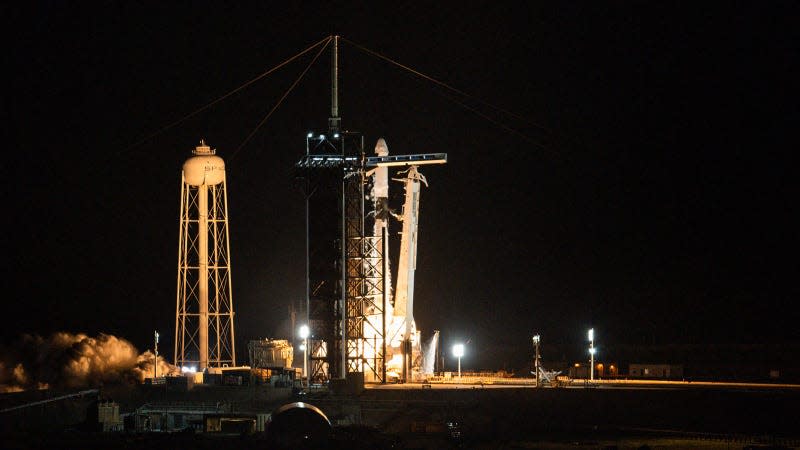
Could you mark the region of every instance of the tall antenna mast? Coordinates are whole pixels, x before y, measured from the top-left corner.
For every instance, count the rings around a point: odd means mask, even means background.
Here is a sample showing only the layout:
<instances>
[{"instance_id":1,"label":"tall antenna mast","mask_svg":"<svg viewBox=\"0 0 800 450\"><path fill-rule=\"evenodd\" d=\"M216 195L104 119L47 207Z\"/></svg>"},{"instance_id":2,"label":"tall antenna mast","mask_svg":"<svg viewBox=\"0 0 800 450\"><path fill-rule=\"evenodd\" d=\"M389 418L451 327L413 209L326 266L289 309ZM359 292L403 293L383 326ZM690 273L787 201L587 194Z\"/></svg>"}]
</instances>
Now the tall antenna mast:
<instances>
[{"instance_id":1,"label":"tall antenna mast","mask_svg":"<svg viewBox=\"0 0 800 450\"><path fill-rule=\"evenodd\" d=\"M331 116L329 119L329 131L331 135L333 135L340 132L340 120L338 109L338 80L339 76L338 61L338 47L339 35L333 37L333 46L331 68Z\"/></svg>"}]
</instances>

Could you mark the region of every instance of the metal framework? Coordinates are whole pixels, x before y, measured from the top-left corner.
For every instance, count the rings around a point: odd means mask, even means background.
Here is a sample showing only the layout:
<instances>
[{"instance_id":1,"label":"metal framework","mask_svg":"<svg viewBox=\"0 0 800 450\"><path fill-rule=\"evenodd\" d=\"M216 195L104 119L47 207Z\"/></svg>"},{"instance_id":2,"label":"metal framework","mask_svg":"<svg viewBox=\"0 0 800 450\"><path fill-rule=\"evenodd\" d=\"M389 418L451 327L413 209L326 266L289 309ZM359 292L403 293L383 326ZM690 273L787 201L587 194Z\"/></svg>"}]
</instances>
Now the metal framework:
<instances>
[{"instance_id":1,"label":"metal framework","mask_svg":"<svg viewBox=\"0 0 800 450\"><path fill-rule=\"evenodd\" d=\"M328 120L328 135L307 135L306 153L294 166L306 199L307 281L306 311L310 335L307 341L309 355L309 380L323 382L355 372L362 373L364 381L385 383L387 378L387 321L392 306L386 228L376 226L367 236L365 222L368 215L365 206L365 189L368 184L367 169L379 166L414 166L422 164L439 164L447 161L444 153L412 155L365 157L363 137L358 133L342 131L338 108L338 87L339 69L338 36L331 36L331 114ZM409 345L403 352L410 357L411 350Z\"/></svg>"},{"instance_id":2,"label":"metal framework","mask_svg":"<svg viewBox=\"0 0 800 450\"><path fill-rule=\"evenodd\" d=\"M360 167L357 171L352 173L346 183L347 190L345 195L346 261L345 284L347 288L345 302L346 306L345 325L346 364L347 372L362 372L366 382L385 382L385 309L383 261L385 237L365 236L365 188L367 184L364 168Z\"/></svg>"},{"instance_id":3,"label":"metal framework","mask_svg":"<svg viewBox=\"0 0 800 450\"><path fill-rule=\"evenodd\" d=\"M194 186L187 184L185 174L182 175L181 210L180 215L174 364L180 367L195 366L201 370L208 367L236 366L234 339L234 314L232 296L229 235L226 184L224 176L220 184Z\"/></svg>"},{"instance_id":4,"label":"metal framework","mask_svg":"<svg viewBox=\"0 0 800 450\"><path fill-rule=\"evenodd\" d=\"M367 184L364 165L363 137L357 133L341 133L336 137L308 136L307 141L307 153L296 165L297 177L301 179L307 206L308 296L307 301L308 320L311 333L309 340L309 375L312 380L321 382L344 377L351 372L362 372L366 382L385 382L385 313L384 259L385 237L365 236L365 188Z\"/></svg>"},{"instance_id":5,"label":"metal framework","mask_svg":"<svg viewBox=\"0 0 800 450\"><path fill-rule=\"evenodd\" d=\"M339 175L339 166L343 161L340 155L318 156L307 155L296 164L296 178L300 181L306 204L306 297L305 314L310 333L307 339L308 371L307 375L309 382L324 382L329 379L331 371L335 371L334 342L336 334L335 327L339 296L338 281L339 277L335 264L339 253L336 248L336 224L331 224L331 217L339 217L336 192L341 181Z\"/></svg>"},{"instance_id":6,"label":"metal framework","mask_svg":"<svg viewBox=\"0 0 800 450\"><path fill-rule=\"evenodd\" d=\"M367 169L379 166L407 166L416 173L416 165L446 163L446 153L437 153L365 158L362 137L354 133L344 133L332 139L321 136L307 136L307 153L296 165L297 175L303 182L307 207L308 293L307 306L310 335L309 377L318 382L344 377L351 372L363 373L365 382L387 382L387 348L390 330L388 320L390 287L388 283L387 236L371 236L366 234L368 213L366 206ZM410 359L412 350L408 348L404 352Z\"/></svg>"}]
</instances>

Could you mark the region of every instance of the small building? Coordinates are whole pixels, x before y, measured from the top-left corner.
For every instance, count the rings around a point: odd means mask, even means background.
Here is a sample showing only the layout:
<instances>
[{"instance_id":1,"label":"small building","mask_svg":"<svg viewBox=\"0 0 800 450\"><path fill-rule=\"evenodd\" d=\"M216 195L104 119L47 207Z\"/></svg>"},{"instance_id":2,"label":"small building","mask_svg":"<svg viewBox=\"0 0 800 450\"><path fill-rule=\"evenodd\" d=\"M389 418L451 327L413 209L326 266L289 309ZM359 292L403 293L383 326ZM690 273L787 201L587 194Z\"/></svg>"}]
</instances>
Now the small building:
<instances>
[{"instance_id":1,"label":"small building","mask_svg":"<svg viewBox=\"0 0 800 450\"><path fill-rule=\"evenodd\" d=\"M134 423L136 432L165 432L190 430L201 432L205 430L204 415L224 412L222 406L218 404L211 404L180 402L170 403L151 403L145 404L136 409Z\"/></svg>"},{"instance_id":2,"label":"small building","mask_svg":"<svg viewBox=\"0 0 800 450\"><path fill-rule=\"evenodd\" d=\"M136 432L172 432L190 430L197 432L249 434L258 431L264 431L265 424L269 419L269 413L250 413L232 412L226 403L182 402L161 402L159 403L148 403L138 408L134 414L134 426Z\"/></svg>"},{"instance_id":3,"label":"small building","mask_svg":"<svg viewBox=\"0 0 800 450\"><path fill-rule=\"evenodd\" d=\"M667 379L683 379L683 365L659 364L635 364L633 363L629 365L629 372L628 376L632 378Z\"/></svg>"},{"instance_id":4,"label":"small building","mask_svg":"<svg viewBox=\"0 0 800 450\"><path fill-rule=\"evenodd\" d=\"M293 362L294 348L288 340L266 338L268 339L251 340L248 344L248 349L250 364L253 369L256 383L263 384L268 384L274 387L292 387L297 379L298 369L292 367Z\"/></svg>"},{"instance_id":5,"label":"small building","mask_svg":"<svg viewBox=\"0 0 800 450\"><path fill-rule=\"evenodd\" d=\"M259 340L251 340L248 344L248 349L250 364L252 368L275 369L284 369L292 367L293 359L293 347L287 340L273 339L261 339Z\"/></svg>"},{"instance_id":6,"label":"small building","mask_svg":"<svg viewBox=\"0 0 800 450\"><path fill-rule=\"evenodd\" d=\"M211 367L206 369L203 374L203 384L238 386L250 385L252 376L251 369L249 366L228 367Z\"/></svg>"},{"instance_id":7,"label":"small building","mask_svg":"<svg viewBox=\"0 0 800 450\"><path fill-rule=\"evenodd\" d=\"M604 378L615 378L619 376L619 365L615 362L599 362L595 364L595 377Z\"/></svg>"},{"instance_id":8,"label":"small building","mask_svg":"<svg viewBox=\"0 0 800 450\"><path fill-rule=\"evenodd\" d=\"M259 413L255 414L243 413L210 413L203 416L204 424L204 432L209 433L219 433L252 434L256 432L264 432L270 417L270 413Z\"/></svg>"},{"instance_id":9,"label":"small building","mask_svg":"<svg viewBox=\"0 0 800 450\"><path fill-rule=\"evenodd\" d=\"M178 375L168 375L155 378L150 377L144 380L144 385L162 389L166 389L170 391L180 391L182 392L191 390L195 385L203 383L203 373L186 372Z\"/></svg>"},{"instance_id":10,"label":"small building","mask_svg":"<svg viewBox=\"0 0 800 450\"><path fill-rule=\"evenodd\" d=\"M616 378L619 374L619 365L614 362L601 362L595 361L593 376L595 379L610 378ZM569 377L573 379L588 379L592 377L591 368L590 364L580 363L576 363L568 369Z\"/></svg>"},{"instance_id":11,"label":"small building","mask_svg":"<svg viewBox=\"0 0 800 450\"><path fill-rule=\"evenodd\" d=\"M110 402L99 402L97 406L98 408L98 422L102 431L104 432L123 431L123 421L120 415L118 403L108 401Z\"/></svg>"}]
</instances>

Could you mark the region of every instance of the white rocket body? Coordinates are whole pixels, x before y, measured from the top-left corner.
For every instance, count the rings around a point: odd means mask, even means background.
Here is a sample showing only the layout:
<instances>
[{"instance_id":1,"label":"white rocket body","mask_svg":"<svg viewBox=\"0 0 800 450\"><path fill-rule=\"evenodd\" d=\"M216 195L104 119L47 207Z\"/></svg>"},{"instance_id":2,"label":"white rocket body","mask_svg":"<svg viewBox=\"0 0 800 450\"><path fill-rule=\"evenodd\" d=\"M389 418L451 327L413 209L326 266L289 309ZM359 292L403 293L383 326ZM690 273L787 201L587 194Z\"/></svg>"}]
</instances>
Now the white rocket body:
<instances>
[{"instance_id":1,"label":"white rocket body","mask_svg":"<svg viewBox=\"0 0 800 450\"><path fill-rule=\"evenodd\" d=\"M383 312L384 317L387 369L403 376L407 380L414 379L421 356L421 338L415 323L413 311L418 229L421 183L427 184L425 177L417 171L417 164L438 164L446 162L446 154L423 154L421 155L401 155L384 159L369 173L373 178L371 194L374 202L374 235L389 238L389 218L393 217L402 222L402 226L396 282L393 294L389 263L388 245L384 247L384 275L386 289L385 296L389 299ZM406 166L404 178L392 178L405 184L405 197L402 211L399 215L389 209L389 181L388 168L390 166ZM375 152L378 157L388 157L389 153L385 140L381 138L376 143Z\"/></svg>"},{"instance_id":2,"label":"white rocket body","mask_svg":"<svg viewBox=\"0 0 800 450\"><path fill-rule=\"evenodd\" d=\"M424 176L418 173L416 166L410 166L407 172L407 177L403 180L397 180L405 182L405 200L402 213L402 234L398 266L397 285L394 307L394 317L397 322L402 321L403 325L402 331L404 340L410 339L416 333L416 328L413 315L414 277L416 266L417 243L420 191L420 181L425 182Z\"/></svg>"}]
</instances>

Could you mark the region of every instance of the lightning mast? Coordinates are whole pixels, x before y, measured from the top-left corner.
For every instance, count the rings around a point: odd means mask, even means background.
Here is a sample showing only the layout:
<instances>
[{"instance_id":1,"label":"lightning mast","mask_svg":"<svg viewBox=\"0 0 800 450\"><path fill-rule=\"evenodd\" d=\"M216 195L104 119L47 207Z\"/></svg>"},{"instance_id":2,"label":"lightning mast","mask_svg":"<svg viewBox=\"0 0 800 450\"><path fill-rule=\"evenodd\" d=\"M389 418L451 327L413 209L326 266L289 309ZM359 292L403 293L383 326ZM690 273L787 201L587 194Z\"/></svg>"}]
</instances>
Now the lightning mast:
<instances>
[{"instance_id":1,"label":"lightning mast","mask_svg":"<svg viewBox=\"0 0 800 450\"><path fill-rule=\"evenodd\" d=\"M350 318L357 316L360 308L356 301L361 295L364 278L357 264L363 256L361 249L364 232L364 183L361 168L363 157L363 138L360 133L342 130L338 104L338 81L339 75L338 36L332 36L328 43L332 45L331 70L331 114L328 120L328 128L324 133L309 132L306 138L306 152L295 165L295 178L299 181L306 200L306 236L307 266L306 311L310 335L308 339L309 363L309 379L321 382L343 377L353 369L347 368L350 360L356 361L356 349L350 347L358 333L358 322Z\"/></svg>"}]
</instances>

